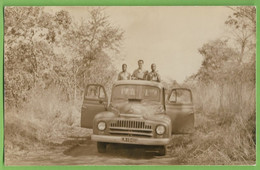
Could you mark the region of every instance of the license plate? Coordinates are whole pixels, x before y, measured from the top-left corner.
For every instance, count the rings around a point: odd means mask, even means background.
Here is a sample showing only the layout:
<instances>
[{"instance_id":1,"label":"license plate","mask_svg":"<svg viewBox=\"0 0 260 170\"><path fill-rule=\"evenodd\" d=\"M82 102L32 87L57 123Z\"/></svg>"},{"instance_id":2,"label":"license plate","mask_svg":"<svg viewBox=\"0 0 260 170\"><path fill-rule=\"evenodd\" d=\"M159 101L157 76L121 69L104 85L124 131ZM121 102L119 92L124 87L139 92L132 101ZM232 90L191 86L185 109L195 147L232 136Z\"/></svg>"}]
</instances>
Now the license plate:
<instances>
[{"instance_id":1,"label":"license plate","mask_svg":"<svg viewBox=\"0 0 260 170\"><path fill-rule=\"evenodd\" d=\"M137 139L136 138L126 137L122 137L122 141L129 143L133 143L137 141Z\"/></svg>"}]
</instances>

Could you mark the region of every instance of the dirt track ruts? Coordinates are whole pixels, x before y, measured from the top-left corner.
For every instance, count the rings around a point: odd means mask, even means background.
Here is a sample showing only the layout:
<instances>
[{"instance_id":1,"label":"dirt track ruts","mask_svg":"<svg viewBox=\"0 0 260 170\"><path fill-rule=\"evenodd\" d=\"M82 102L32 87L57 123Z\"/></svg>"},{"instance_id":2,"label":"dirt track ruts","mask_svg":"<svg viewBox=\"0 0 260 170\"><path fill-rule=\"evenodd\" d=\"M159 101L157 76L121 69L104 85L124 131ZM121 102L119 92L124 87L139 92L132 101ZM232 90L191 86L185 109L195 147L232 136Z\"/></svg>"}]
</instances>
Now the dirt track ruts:
<instances>
[{"instance_id":1,"label":"dirt track ruts","mask_svg":"<svg viewBox=\"0 0 260 170\"><path fill-rule=\"evenodd\" d=\"M136 147L128 145L118 145L112 144L108 145L106 153L98 153L96 145L96 142L91 141L89 137L79 139L77 138L72 138L65 140L62 144L58 145L43 147L27 154L27 156L17 158L19 159L6 160L6 165L170 165L179 164L176 159L170 156L169 154L165 156L157 156L155 152L147 152L147 150L141 147Z\"/></svg>"}]
</instances>

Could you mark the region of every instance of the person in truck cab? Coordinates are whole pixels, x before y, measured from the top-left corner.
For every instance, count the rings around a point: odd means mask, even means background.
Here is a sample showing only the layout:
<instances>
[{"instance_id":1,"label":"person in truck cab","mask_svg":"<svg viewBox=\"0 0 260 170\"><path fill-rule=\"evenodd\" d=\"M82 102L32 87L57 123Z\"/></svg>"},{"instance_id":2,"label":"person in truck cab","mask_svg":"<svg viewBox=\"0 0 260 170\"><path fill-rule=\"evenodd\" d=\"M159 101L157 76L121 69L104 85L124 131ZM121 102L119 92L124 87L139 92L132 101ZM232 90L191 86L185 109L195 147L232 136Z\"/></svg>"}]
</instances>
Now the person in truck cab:
<instances>
[{"instance_id":1,"label":"person in truck cab","mask_svg":"<svg viewBox=\"0 0 260 170\"><path fill-rule=\"evenodd\" d=\"M130 80L131 78L130 72L129 74L127 71L127 66L128 65L124 64L122 66L122 72L120 72L118 76L118 80Z\"/></svg>"},{"instance_id":2,"label":"person in truck cab","mask_svg":"<svg viewBox=\"0 0 260 170\"><path fill-rule=\"evenodd\" d=\"M152 70L147 76L147 80L151 81L160 82L161 82L161 79L159 74L157 70L156 71L156 66L153 62L153 64L151 64L151 70Z\"/></svg>"},{"instance_id":3,"label":"person in truck cab","mask_svg":"<svg viewBox=\"0 0 260 170\"><path fill-rule=\"evenodd\" d=\"M148 71L143 69L144 60L143 62L143 60L139 60L138 63L138 68L133 72L132 77L133 80L146 80L147 78Z\"/></svg>"}]
</instances>

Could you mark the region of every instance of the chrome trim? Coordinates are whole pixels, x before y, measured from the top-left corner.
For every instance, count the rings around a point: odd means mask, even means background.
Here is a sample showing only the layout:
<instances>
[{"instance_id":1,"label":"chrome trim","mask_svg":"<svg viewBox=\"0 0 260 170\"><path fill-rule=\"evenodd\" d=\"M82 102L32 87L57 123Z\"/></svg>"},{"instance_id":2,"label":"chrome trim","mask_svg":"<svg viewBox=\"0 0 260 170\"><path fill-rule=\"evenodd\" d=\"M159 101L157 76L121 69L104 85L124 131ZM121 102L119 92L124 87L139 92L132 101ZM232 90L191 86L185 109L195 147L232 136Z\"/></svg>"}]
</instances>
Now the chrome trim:
<instances>
[{"instance_id":1,"label":"chrome trim","mask_svg":"<svg viewBox=\"0 0 260 170\"><path fill-rule=\"evenodd\" d=\"M96 141L102 142L115 143L122 143L131 144L148 145L166 145L170 143L170 138L146 138L130 137L128 138L132 138L134 142L130 142L124 141L121 139L125 137L116 136L100 135L91 135L91 140Z\"/></svg>"},{"instance_id":2,"label":"chrome trim","mask_svg":"<svg viewBox=\"0 0 260 170\"><path fill-rule=\"evenodd\" d=\"M150 129L144 129L134 128L128 129L130 128L118 127L110 127L110 129L115 130L126 130L137 131L141 132L140 131L147 132L151 132L154 130Z\"/></svg>"},{"instance_id":3,"label":"chrome trim","mask_svg":"<svg viewBox=\"0 0 260 170\"><path fill-rule=\"evenodd\" d=\"M148 124L147 125L145 121L133 120L127 120L121 119L123 120L116 120L116 122L112 122L110 123L110 127L122 127L129 128L133 129L131 128L146 129L152 129L152 126Z\"/></svg>"},{"instance_id":4,"label":"chrome trim","mask_svg":"<svg viewBox=\"0 0 260 170\"><path fill-rule=\"evenodd\" d=\"M144 133L140 132L126 131L109 131L110 134L118 134L122 135L137 136L146 136L151 137L154 135L151 133Z\"/></svg>"},{"instance_id":5,"label":"chrome trim","mask_svg":"<svg viewBox=\"0 0 260 170\"><path fill-rule=\"evenodd\" d=\"M152 125L148 124L144 121L138 120L128 120L120 119L110 123L109 132L112 135L130 136L145 137L151 137L153 136L153 132Z\"/></svg>"}]
</instances>

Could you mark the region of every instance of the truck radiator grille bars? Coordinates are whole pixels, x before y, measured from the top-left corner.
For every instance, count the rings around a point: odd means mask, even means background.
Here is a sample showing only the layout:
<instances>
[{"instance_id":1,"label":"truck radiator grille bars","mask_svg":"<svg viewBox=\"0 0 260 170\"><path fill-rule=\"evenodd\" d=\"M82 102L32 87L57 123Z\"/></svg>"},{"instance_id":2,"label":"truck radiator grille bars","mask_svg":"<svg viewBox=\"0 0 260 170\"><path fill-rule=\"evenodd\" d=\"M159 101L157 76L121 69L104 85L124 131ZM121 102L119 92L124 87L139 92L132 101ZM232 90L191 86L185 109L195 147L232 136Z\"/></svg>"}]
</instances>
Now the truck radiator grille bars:
<instances>
[{"instance_id":1,"label":"truck radiator grille bars","mask_svg":"<svg viewBox=\"0 0 260 170\"><path fill-rule=\"evenodd\" d=\"M124 120L117 120L116 122L112 122L110 125L110 129L109 133L115 135L124 135L129 136L152 137L153 135L152 131L152 126L147 124L146 123L142 121Z\"/></svg>"}]
</instances>

